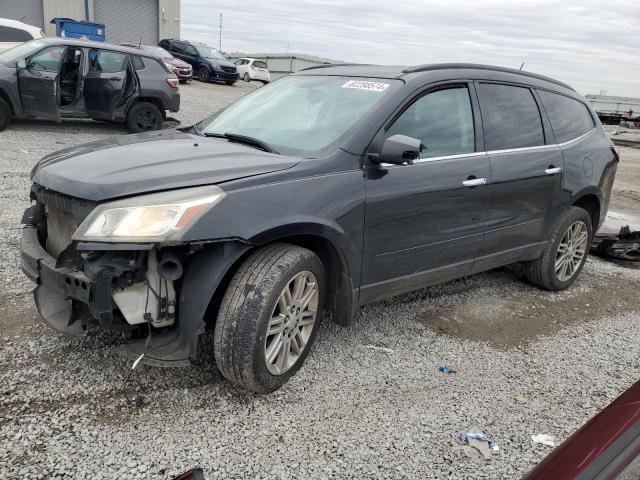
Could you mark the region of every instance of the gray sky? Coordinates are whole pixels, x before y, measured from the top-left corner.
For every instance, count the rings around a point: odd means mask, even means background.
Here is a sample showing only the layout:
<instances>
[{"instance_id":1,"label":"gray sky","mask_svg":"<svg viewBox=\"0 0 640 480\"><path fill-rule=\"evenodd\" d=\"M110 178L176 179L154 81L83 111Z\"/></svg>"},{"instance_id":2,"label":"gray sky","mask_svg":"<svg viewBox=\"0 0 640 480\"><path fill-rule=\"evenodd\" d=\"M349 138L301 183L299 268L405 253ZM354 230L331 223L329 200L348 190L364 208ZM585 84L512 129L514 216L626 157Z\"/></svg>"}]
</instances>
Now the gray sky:
<instances>
[{"instance_id":1,"label":"gray sky","mask_svg":"<svg viewBox=\"0 0 640 480\"><path fill-rule=\"evenodd\" d=\"M354 62L409 65L425 63L456 62L485 63L518 68L524 60L526 70L551 76L568 83L584 94L606 90L608 94L640 97L640 0L581 1L457 0L356 0L348 1L326 0L252 0L236 1L182 0L181 28L183 38L202 41L217 47L219 14L223 14L222 51L264 52L279 53L290 51Z\"/></svg>"}]
</instances>

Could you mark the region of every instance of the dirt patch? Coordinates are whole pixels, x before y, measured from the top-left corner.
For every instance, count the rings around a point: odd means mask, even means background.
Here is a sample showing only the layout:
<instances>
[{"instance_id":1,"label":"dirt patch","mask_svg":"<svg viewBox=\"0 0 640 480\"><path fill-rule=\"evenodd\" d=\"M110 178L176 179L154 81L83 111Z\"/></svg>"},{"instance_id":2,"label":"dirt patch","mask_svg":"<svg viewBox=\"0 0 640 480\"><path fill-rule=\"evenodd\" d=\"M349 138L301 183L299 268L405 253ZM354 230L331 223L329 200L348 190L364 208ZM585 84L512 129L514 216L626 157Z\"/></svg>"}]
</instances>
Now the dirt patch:
<instances>
[{"instance_id":1,"label":"dirt patch","mask_svg":"<svg viewBox=\"0 0 640 480\"><path fill-rule=\"evenodd\" d=\"M545 292L535 289L514 296L475 298L472 305L465 303L449 308L422 313L416 317L417 321L439 334L475 341L485 342L500 349L509 349L516 346L528 344L543 336L551 336L557 332L616 312L635 311L640 310L638 299L640 282L620 277L612 277L604 284L590 288L579 288L575 293L558 295ZM517 273L510 273L515 277L514 282L518 280Z\"/></svg>"}]
</instances>

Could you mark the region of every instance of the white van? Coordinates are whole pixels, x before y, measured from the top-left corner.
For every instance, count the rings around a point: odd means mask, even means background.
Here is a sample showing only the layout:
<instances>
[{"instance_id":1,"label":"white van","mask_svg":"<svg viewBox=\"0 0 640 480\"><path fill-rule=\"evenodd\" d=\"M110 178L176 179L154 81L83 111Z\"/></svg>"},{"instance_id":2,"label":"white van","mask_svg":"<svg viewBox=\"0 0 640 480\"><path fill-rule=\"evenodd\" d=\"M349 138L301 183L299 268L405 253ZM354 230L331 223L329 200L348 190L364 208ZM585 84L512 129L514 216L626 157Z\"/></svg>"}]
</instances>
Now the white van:
<instances>
[{"instance_id":1,"label":"white van","mask_svg":"<svg viewBox=\"0 0 640 480\"><path fill-rule=\"evenodd\" d=\"M25 42L35 39L43 38L45 35L41 29L15 20L0 18L0 52L4 51Z\"/></svg>"}]
</instances>

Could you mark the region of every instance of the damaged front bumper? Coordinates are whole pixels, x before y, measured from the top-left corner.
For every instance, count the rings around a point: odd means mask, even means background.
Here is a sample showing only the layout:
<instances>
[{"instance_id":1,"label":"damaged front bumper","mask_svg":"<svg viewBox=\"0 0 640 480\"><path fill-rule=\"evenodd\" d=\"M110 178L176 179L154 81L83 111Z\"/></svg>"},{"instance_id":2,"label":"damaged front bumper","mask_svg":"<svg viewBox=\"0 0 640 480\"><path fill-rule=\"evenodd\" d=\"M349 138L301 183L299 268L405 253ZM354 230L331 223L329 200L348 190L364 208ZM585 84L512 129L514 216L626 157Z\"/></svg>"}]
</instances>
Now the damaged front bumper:
<instances>
[{"instance_id":1,"label":"damaged front bumper","mask_svg":"<svg viewBox=\"0 0 640 480\"><path fill-rule=\"evenodd\" d=\"M36 305L41 316L50 326L61 332L76 334L95 327L122 332L128 340L117 351L128 358L136 358L143 354L143 363L160 366L188 366L196 353L199 334L204 333L206 313L213 296L233 262L249 249L249 245L233 241L180 247L182 257L186 262L184 272L172 270L163 277L159 275L157 257L176 251L176 247L160 250L154 245L73 243L57 260L40 243L37 224L25 224L21 242L21 262L23 272L37 284L34 294Z\"/></svg>"}]
</instances>

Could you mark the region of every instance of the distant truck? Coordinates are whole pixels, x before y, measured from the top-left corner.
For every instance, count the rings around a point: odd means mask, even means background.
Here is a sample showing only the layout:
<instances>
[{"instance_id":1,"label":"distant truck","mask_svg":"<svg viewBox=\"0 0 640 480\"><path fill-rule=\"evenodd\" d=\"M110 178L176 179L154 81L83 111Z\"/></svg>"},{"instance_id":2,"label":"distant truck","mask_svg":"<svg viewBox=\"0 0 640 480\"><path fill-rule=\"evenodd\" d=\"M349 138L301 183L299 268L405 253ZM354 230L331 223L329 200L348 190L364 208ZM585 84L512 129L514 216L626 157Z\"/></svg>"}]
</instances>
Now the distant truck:
<instances>
[{"instance_id":1,"label":"distant truck","mask_svg":"<svg viewBox=\"0 0 640 480\"><path fill-rule=\"evenodd\" d=\"M640 123L640 99L638 98L599 95L586 95L585 97L600 119L603 124L618 125L622 122L627 122L636 124Z\"/></svg>"}]
</instances>

